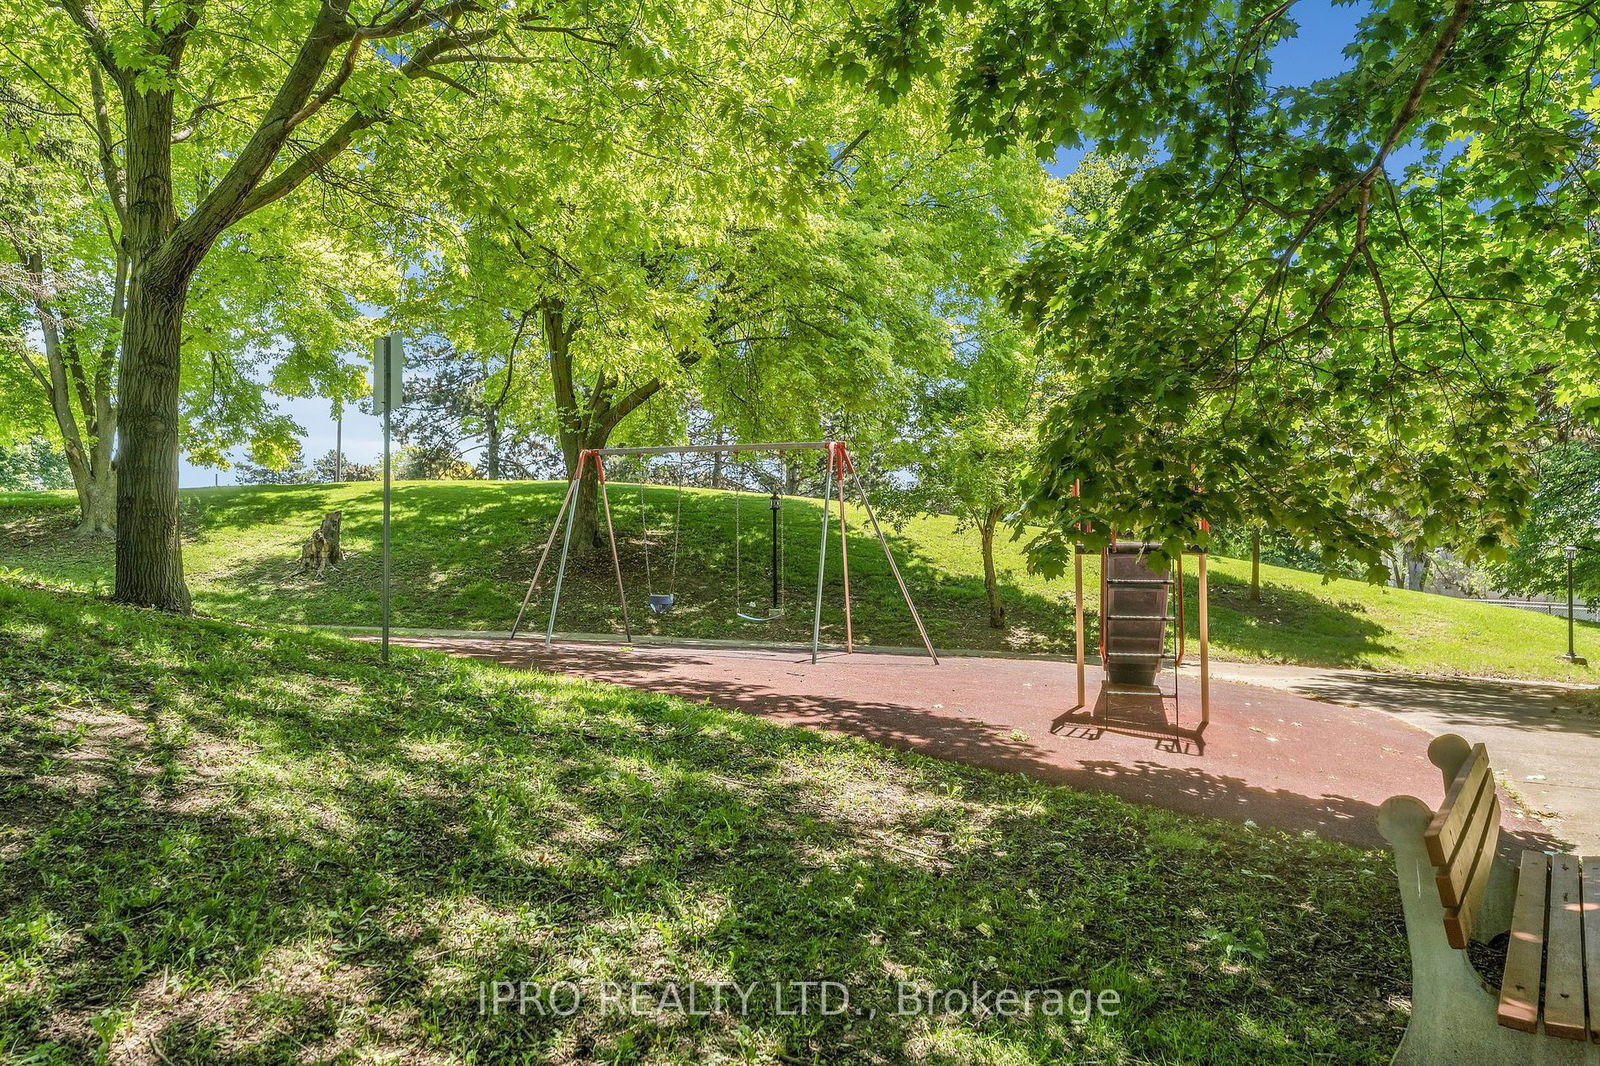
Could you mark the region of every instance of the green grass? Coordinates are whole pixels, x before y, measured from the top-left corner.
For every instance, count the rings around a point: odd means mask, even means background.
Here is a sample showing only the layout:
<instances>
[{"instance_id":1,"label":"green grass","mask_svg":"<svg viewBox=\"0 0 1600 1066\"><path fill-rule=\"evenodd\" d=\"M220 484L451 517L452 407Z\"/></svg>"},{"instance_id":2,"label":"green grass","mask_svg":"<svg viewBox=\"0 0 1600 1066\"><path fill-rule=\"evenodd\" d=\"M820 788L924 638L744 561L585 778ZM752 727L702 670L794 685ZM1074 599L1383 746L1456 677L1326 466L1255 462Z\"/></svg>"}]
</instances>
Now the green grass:
<instances>
[{"instance_id":1,"label":"green grass","mask_svg":"<svg viewBox=\"0 0 1600 1066\"><path fill-rule=\"evenodd\" d=\"M1565 623L1557 618L1474 602L1455 600L1265 566L1263 602L1248 600L1248 563L1216 557L1211 563L1211 633L1214 652L1222 658L1433 673L1583 680L1590 675L1554 659L1565 647ZM378 544L381 497L375 485L196 489L184 493L187 571L198 609L219 616L316 624L371 625L378 621ZM423 628L507 629L563 492L555 483L400 483L395 492L395 625ZM637 487L613 484L612 498L635 631L667 636L809 641L820 509L814 500L786 500L786 619L757 626L735 620L731 494L700 491L686 494L677 587L680 606L662 619L647 614ZM890 537L937 646L1063 654L1072 648L1071 580L1049 581L1027 574L1018 542L1002 544L999 561L1009 614L1006 631L988 627L976 536L957 532L951 518L932 516L910 521ZM0 495L0 565L34 577L98 590L110 586L111 546L73 538L71 494ZM918 639L860 511L848 511L854 625L857 639L869 645L912 646ZM621 617L607 555L570 573L558 627L565 631L621 632ZM293 575L300 545L325 510L343 508L348 564L320 579ZM743 600L759 598L765 577L768 514L764 497L745 495ZM663 591L670 566L672 491L659 488L649 491L657 591ZM844 632L836 539L830 547L823 639L842 644ZM530 610L530 627L542 631L549 604L548 581ZM1600 655L1597 627L1584 624L1578 651ZM1094 610L1098 577L1091 560L1086 576L1088 608ZM1192 566L1187 583L1191 635L1196 608Z\"/></svg>"},{"instance_id":2,"label":"green grass","mask_svg":"<svg viewBox=\"0 0 1600 1066\"><path fill-rule=\"evenodd\" d=\"M924 1063L1386 1063L1401 1032L1409 971L1392 866L1384 853L1173 814L794 729L660 695L401 651L386 670L372 647L332 636L119 609L82 594L43 591L0 579L0 1061L14 1062L297 1063L301 1062ZM1123 1008L1079 1026L1062 1016L895 1015L897 981L915 989L1115 989ZM754 987L748 1014L605 1011L592 994L602 982L735 982ZM591 996L572 1018L478 1014L480 981L575 982ZM773 982L836 980L850 989L850 1014L782 1014Z\"/></svg>"}]
</instances>

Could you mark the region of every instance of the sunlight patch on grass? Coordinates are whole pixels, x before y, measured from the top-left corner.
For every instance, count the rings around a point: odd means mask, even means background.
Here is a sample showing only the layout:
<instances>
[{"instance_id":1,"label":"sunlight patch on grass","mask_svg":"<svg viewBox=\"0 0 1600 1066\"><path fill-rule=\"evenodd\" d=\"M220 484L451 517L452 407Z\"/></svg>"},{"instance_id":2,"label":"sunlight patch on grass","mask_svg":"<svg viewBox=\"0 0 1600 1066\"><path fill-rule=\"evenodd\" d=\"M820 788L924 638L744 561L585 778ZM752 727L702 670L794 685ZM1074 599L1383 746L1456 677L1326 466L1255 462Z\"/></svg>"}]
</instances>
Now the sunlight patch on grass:
<instances>
[{"instance_id":1,"label":"sunlight patch on grass","mask_svg":"<svg viewBox=\"0 0 1600 1066\"><path fill-rule=\"evenodd\" d=\"M0 1049L75 1062L140 1041L174 1063L237 1056L275 1065L324 1056L409 1062L570 1058L685 1064L712 1060L1010 1062L1384 1063L1404 1023L1405 946L1387 857L1303 837L1190 818L764 722L673 698L403 652L385 667L373 647L326 636L129 611L0 582L0 619L43 633L41 640L0 642L0 668L17 683L0 694ZM589 1004L572 1019L477 1013L482 981L738 980L756 987L749 1015L609 1014ZM982 987L1117 989L1125 1010L1079 1027L1061 1018L894 1013L897 980L927 991ZM778 1010L773 982L837 979L871 1015L795 1016ZM65 750L107 753L102 772L80 789L39 768Z\"/></svg>"}]
</instances>

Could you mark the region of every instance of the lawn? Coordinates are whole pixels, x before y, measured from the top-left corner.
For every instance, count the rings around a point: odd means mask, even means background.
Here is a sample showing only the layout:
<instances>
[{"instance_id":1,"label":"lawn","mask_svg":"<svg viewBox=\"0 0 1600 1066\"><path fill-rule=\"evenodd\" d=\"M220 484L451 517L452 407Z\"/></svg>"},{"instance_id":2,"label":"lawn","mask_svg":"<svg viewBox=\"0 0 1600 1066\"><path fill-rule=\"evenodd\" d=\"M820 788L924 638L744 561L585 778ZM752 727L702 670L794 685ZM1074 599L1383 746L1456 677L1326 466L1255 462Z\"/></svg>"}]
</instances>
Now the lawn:
<instances>
[{"instance_id":1,"label":"lawn","mask_svg":"<svg viewBox=\"0 0 1600 1066\"><path fill-rule=\"evenodd\" d=\"M1565 623L1560 618L1263 566L1263 602L1248 599L1248 562L1214 557L1210 567L1212 643L1219 658L1438 673L1585 681L1590 674L1554 659L1565 647ZM184 492L186 567L198 609L221 617L359 626L377 622L381 495L370 484L204 489ZM555 483L400 483L395 492L395 625L408 627L506 630L513 618L563 490ZM785 501L785 619L757 625L735 619L735 592L744 603L759 597L766 578L769 515L764 497L742 496L743 588L734 589L732 495L692 489L685 495L675 611L657 619L645 610L644 541L636 486L613 484L612 499L635 632L678 637L809 641L820 509L816 501L794 498ZM976 537L944 516L912 519L889 536L936 644L944 648L1065 653L1072 647L1072 581L1048 581L1027 573L1019 542L1004 542L998 559L1010 615L1005 631L988 627ZM96 590L110 587L111 546L72 537L73 497L66 493L0 495L0 565L29 576ZM876 544L855 507L848 512L854 633L865 644L911 646L918 639ZM607 555L570 572L558 626L566 632L621 632L621 617ZM294 575L300 545L325 510L343 509L347 564L321 578ZM658 487L647 492L656 592L670 585L672 491ZM823 639L843 643L837 540L830 547ZM529 626L541 632L550 606L548 581L530 609ZM1579 651L1600 654L1600 628L1582 624ZM1086 599L1092 613L1097 597L1097 571L1089 561ZM1191 634L1196 608L1192 567L1187 580Z\"/></svg>"},{"instance_id":2,"label":"lawn","mask_svg":"<svg viewBox=\"0 0 1600 1066\"><path fill-rule=\"evenodd\" d=\"M0 578L0 1059L8 1062L295 1063L305 1062L1218 1063L1386 1063L1403 1027L1410 969L1388 856L1265 829L1190 818L776 725L679 699L400 650L387 670L373 648L331 635L161 615ZM970 988L1115 991L1121 1004L1084 1022L1042 1009L984 1015L896 1007ZM677 1010L659 994L675 981L750 989L746 1009ZM793 982L827 980L848 990L848 1011L797 1013ZM480 1013L480 990L493 981L531 981L533 1009ZM585 996L571 1017L538 1014L542 991L567 980ZM646 986L639 1015L601 998L605 986Z\"/></svg>"}]
</instances>

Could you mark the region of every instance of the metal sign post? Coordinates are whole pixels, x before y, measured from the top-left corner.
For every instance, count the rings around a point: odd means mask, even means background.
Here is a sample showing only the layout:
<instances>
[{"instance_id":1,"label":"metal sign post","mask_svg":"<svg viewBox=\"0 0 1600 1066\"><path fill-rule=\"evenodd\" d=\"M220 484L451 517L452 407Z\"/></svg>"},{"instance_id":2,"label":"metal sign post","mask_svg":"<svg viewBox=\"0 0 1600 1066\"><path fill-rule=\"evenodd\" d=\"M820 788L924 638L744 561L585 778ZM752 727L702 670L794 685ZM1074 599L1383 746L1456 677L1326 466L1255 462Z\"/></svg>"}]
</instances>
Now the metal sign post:
<instances>
[{"instance_id":1,"label":"metal sign post","mask_svg":"<svg viewBox=\"0 0 1600 1066\"><path fill-rule=\"evenodd\" d=\"M386 664L390 657L391 503L391 435L392 411L403 403L403 346L400 336L389 334L376 339L374 347L373 397L375 409L383 415L383 513L382 536L381 621L382 632L381 657Z\"/></svg>"}]
</instances>

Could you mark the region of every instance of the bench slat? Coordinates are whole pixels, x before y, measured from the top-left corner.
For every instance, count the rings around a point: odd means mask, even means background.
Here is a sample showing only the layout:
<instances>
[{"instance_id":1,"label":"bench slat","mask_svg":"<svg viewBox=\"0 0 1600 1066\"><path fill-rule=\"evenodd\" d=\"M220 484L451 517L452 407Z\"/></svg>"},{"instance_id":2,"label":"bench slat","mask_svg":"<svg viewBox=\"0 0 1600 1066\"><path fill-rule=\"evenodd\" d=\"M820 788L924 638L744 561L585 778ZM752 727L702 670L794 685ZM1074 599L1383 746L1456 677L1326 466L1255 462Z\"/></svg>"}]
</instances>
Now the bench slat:
<instances>
[{"instance_id":1,"label":"bench slat","mask_svg":"<svg viewBox=\"0 0 1600 1066\"><path fill-rule=\"evenodd\" d=\"M1551 857L1544 989L1544 1024L1546 1032L1555 1036L1576 1040L1586 1040L1583 943L1579 858L1569 855L1559 855Z\"/></svg>"},{"instance_id":2,"label":"bench slat","mask_svg":"<svg viewBox=\"0 0 1600 1066\"><path fill-rule=\"evenodd\" d=\"M1488 817L1483 822L1484 839L1475 850L1462 849L1463 853L1457 866L1465 880L1465 886L1460 893L1461 902L1458 906L1445 908L1444 923L1449 944L1459 949L1465 949L1471 937L1490 878L1498 844L1499 808L1498 796L1493 796L1489 805ZM1440 885L1444 884L1448 874L1436 868L1436 877Z\"/></svg>"},{"instance_id":3,"label":"bench slat","mask_svg":"<svg viewBox=\"0 0 1600 1066\"><path fill-rule=\"evenodd\" d=\"M1491 786L1485 802L1480 804L1460 841L1456 854L1449 865L1435 867L1436 881L1442 904L1447 908L1458 907L1471 895L1479 879L1486 877L1498 847L1498 832L1501 810L1498 797Z\"/></svg>"},{"instance_id":4,"label":"bench slat","mask_svg":"<svg viewBox=\"0 0 1600 1066\"><path fill-rule=\"evenodd\" d=\"M1492 792L1493 786L1486 747L1481 743L1473 746L1467 759L1462 764L1446 791L1445 797L1423 835L1430 859L1435 866L1450 866L1462 832L1487 786Z\"/></svg>"},{"instance_id":5,"label":"bench slat","mask_svg":"<svg viewBox=\"0 0 1600 1066\"><path fill-rule=\"evenodd\" d=\"M1536 1032L1538 1027L1549 865L1547 855L1526 850L1522 853L1508 949L1497 1012L1498 1024L1525 1032Z\"/></svg>"},{"instance_id":6,"label":"bench slat","mask_svg":"<svg viewBox=\"0 0 1600 1066\"><path fill-rule=\"evenodd\" d=\"M1583 943L1586 968L1588 976L1587 996L1589 1039L1600 1043L1600 857L1585 857L1582 861Z\"/></svg>"}]
</instances>

